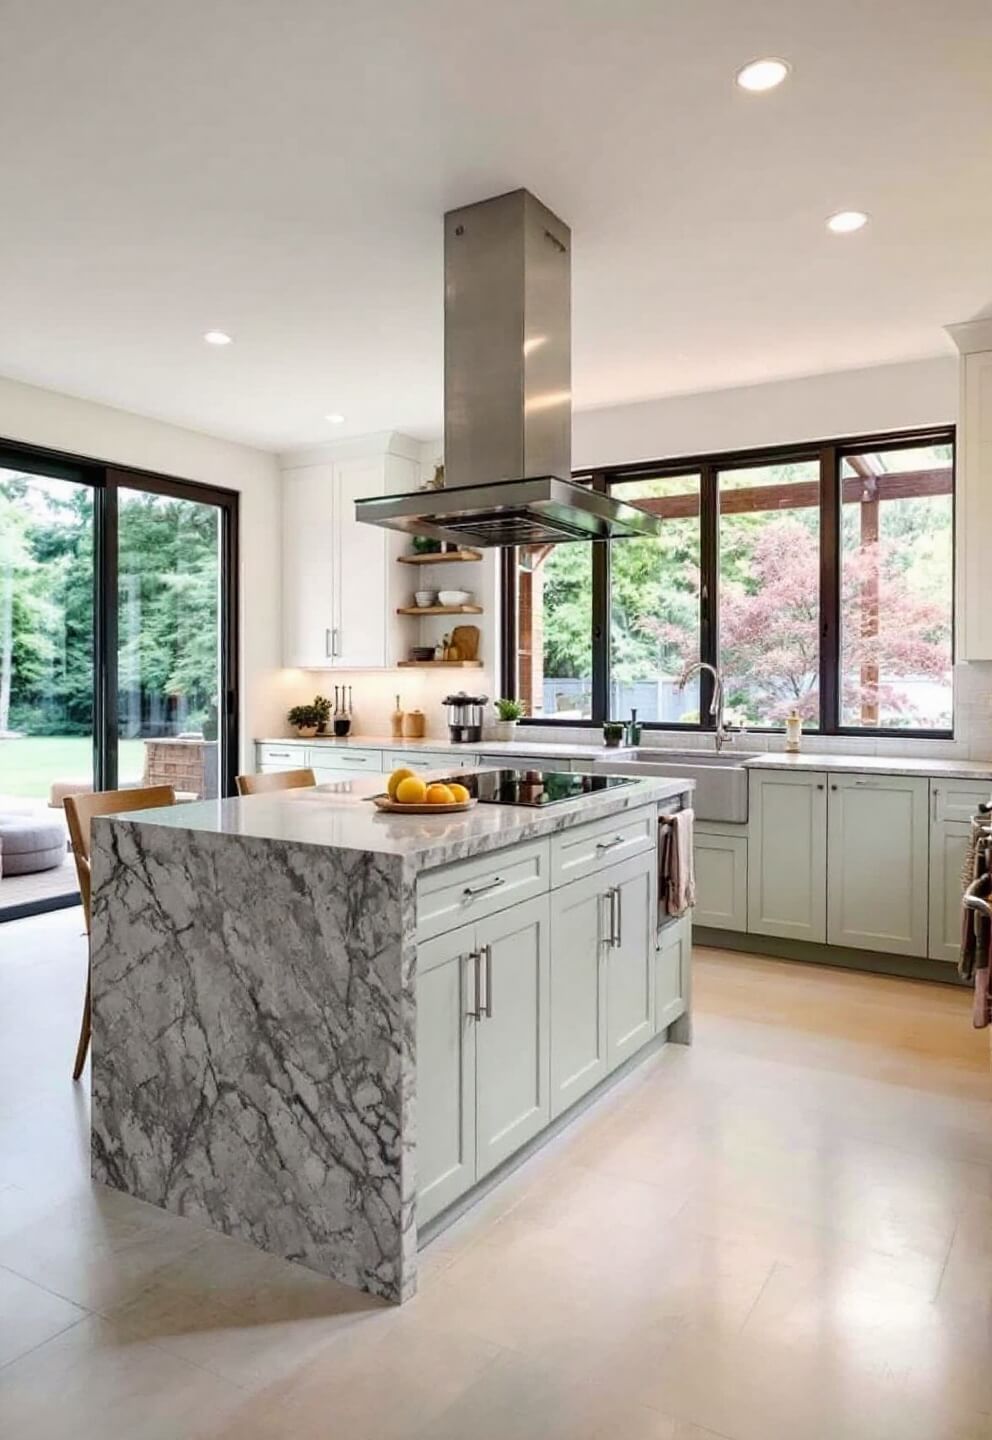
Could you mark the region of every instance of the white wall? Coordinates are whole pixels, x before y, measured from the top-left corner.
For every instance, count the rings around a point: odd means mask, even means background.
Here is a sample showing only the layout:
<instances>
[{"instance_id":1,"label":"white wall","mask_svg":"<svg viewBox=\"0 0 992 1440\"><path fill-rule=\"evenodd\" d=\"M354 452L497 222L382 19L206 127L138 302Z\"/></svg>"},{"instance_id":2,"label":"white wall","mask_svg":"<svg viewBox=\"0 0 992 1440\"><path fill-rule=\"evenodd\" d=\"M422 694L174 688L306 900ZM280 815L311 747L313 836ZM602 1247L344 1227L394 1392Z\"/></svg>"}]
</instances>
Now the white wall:
<instances>
[{"instance_id":1,"label":"white wall","mask_svg":"<svg viewBox=\"0 0 992 1440\"><path fill-rule=\"evenodd\" d=\"M627 405L575 412L573 420L573 468L581 468L738 449L954 422L958 411L958 357L951 355L908 363L832 373L781 382L675 396Z\"/></svg>"},{"instance_id":2,"label":"white wall","mask_svg":"<svg viewBox=\"0 0 992 1440\"><path fill-rule=\"evenodd\" d=\"M273 455L116 409L0 378L0 437L94 459L239 491L240 495L241 597L241 764L251 759L251 740L256 734L279 733L283 721L275 680L280 662L280 483L277 462Z\"/></svg>"}]
</instances>

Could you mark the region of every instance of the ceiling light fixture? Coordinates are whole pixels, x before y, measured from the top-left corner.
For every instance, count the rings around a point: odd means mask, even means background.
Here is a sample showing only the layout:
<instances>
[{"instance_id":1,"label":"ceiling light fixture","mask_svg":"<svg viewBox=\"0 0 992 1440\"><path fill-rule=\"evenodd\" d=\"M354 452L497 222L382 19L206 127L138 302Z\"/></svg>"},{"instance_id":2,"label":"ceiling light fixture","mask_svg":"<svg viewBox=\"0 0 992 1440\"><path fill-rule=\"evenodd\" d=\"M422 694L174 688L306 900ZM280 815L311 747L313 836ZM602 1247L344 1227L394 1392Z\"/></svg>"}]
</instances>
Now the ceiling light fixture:
<instances>
[{"instance_id":1,"label":"ceiling light fixture","mask_svg":"<svg viewBox=\"0 0 992 1440\"><path fill-rule=\"evenodd\" d=\"M339 413L330 413L325 416L325 420L332 425L339 425L345 423L345 416Z\"/></svg>"},{"instance_id":2,"label":"ceiling light fixture","mask_svg":"<svg viewBox=\"0 0 992 1440\"><path fill-rule=\"evenodd\" d=\"M836 234L845 234L854 232L864 227L868 221L868 215L864 212L851 210L836 212L828 217L826 223L829 230Z\"/></svg>"},{"instance_id":3,"label":"ceiling light fixture","mask_svg":"<svg viewBox=\"0 0 992 1440\"><path fill-rule=\"evenodd\" d=\"M767 57L750 62L739 70L735 78L738 86L748 91L758 93L774 89L786 79L790 71L790 65L785 61L776 57Z\"/></svg>"},{"instance_id":4,"label":"ceiling light fixture","mask_svg":"<svg viewBox=\"0 0 992 1440\"><path fill-rule=\"evenodd\" d=\"M232 343L232 337L228 334L219 330L210 330L204 333L203 339L209 344L216 346L225 346Z\"/></svg>"}]
</instances>

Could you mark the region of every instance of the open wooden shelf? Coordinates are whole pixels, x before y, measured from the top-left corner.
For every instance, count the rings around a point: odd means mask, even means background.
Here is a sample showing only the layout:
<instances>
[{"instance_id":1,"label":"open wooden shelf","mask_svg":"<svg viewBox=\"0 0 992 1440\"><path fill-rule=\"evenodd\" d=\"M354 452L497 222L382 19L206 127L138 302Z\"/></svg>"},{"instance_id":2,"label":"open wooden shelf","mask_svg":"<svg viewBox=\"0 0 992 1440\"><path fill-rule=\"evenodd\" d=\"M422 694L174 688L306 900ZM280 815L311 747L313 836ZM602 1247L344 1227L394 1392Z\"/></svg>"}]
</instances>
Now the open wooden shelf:
<instances>
[{"instance_id":1,"label":"open wooden shelf","mask_svg":"<svg viewBox=\"0 0 992 1440\"><path fill-rule=\"evenodd\" d=\"M399 668L482 668L482 660L476 660L468 660L446 661L432 660L420 661L414 660L398 661Z\"/></svg>"},{"instance_id":2,"label":"open wooden shelf","mask_svg":"<svg viewBox=\"0 0 992 1440\"><path fill-rule=\"evenodd\" d=\"M405 554L397 557L399 563L418 565L445 563L461 563L481 561L483 557L481 552L469 549L441 553L437 552L422 554Z\"/></svg>"},{"instance_id":3,"label":"open wooden shelf","mask_svg":"<svg viewBox=\"0 0 992 1440\"><path fill-rule=\"evenodd\" d=\"M421 607L417 606L398 607L396 613L404 616L479 614L483 613L483 607L471 604L446 606L441 605Z\"/></svg>"}]
</instances>

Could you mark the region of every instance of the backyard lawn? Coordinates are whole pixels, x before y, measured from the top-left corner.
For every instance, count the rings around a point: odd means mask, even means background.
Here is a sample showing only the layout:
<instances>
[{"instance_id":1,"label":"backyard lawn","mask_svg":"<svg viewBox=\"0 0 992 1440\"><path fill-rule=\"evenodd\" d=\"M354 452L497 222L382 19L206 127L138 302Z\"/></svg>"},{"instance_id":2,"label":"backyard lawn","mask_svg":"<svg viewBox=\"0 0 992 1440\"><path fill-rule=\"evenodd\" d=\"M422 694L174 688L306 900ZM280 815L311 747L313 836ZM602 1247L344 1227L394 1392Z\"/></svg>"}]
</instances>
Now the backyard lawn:
<instances>
[{"instance_id":1,"label":"backyard lawn","mask_svg":"<svg viewBox=\"0 0 992 1440\"><path fill-rule=\"evenodd\" d=\"M78 780L89 782L92 772L92 740L86 736L65 737L25 737L0 740L0 795L47 800L51 783L55 780ZM121 740L119 747L120 780L137 780L142 777L144 743L140 740Z\"/></svg>"}]
</instances>

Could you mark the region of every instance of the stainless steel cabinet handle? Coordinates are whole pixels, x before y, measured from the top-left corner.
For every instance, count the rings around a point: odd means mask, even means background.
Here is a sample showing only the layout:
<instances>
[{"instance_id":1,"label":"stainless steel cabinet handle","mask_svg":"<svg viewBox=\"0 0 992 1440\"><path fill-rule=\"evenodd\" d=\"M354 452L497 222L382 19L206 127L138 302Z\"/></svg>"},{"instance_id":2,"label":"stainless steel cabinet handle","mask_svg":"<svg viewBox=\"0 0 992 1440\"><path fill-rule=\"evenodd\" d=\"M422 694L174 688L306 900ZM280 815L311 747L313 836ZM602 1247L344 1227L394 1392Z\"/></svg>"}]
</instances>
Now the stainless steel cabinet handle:
<instances>
[{"instance_id":1,"label":"stainless steel cabinet handle","mask_svg":"<svg viewBox=\"0 0 992 1440\"><path fill-rule=\"evenodd\" d=\"M868 779L855 779L853 783L855 787L868 788L877 788L878 781Z\"/></svg>"},{"instance_id":2,"label":"stainless steel cabinet handle","mask_svg":"<svg viewBox=\"0 0 992 1440\"><path fill-rule=\"evenodd\" d=\"M468 898L472 898L491 891L504 885L506 881L501 877L497 876L492 880L476 887L465 887L463 890L463 897Z\"/></svg>"},{"instance_id":3,"label":"stainless steel cabinet handle","mask_svg":"<svg viewBox=\"0 0 992 1440\"><path fill-rule=\"evenodd\" d=\"M606 841L597 841L595 847L597 851L604 851L612 849L619 845L625 843L625 837L622 835L617 835L612 840Z\"/></svg>"},{"instance_id":4,"label":"stainless steel cabinet handle","mask_svg":"<svg viewBox=\"0 0 992 1440\"><path fill-rule=\"evenodd\" d=\"M339 656L341 652L340 648L339 631L336 627L332 631L332 655Z\"/></svg>"},{"instance_id":5,"label":"stainless steel cabinet handle","mask_svg":"<svg viewBox=\"0 0 992 1440\"><path fill-rule=\"evenodd\" d=\"M932 792L932 817L935 822L938 816L938 801L939 791L938 787L934 786Z\"/></svg>"},{"instance_id":6,"label":"stainless steel cabinet handle","mask_svg":"<svg viewBox=\"0 0 992 1440\"><path fill-rule=\"evenodd\" d=\"M334 655L333 644L333 633L330 627L325 630L325 655L330 658Z\"/></svg>"},{"instance_id":7,"label":"stainless steel cabinet handle","mask_svg":"<svg viewBox=\"0 0 992 1440\"><path fill-rule=\"evenodd\" d=\"M467 1012L467 1017L479 1022L482 1018L481 979L481 961L482 957L480 949L470 953L467 958L473 962L474 968L474 1008L470 1008Z\"/></svg>"},{"instance_id":8,"label":"stainless steel cabinet handle","mask_svg":"<svg viewBox=\"0 0 992 1440\"><path fill-rule=\"evenodd\" d=\"M622 946L622 890L620 886L614 887L616 898L616 945L618 949Z\"/></svg>"},{"instance_id":9,"label":"stainless steel cabinet handle","mask_svg":"<svg viewBox=\"0 0 992 1440\"><path fill-rule=\"evenodd\" d=\"M619 891L617 886L610 886L607 892L610 906L610 933L608 942L611 948L617 948L620 942L618 906Z\"/></svg>"},{"instance_id":10,"label":"stainless steel cabinet handle","mask_svg":"<svg viewBox=\"0 0 992 1440\"><path fill-rule=\"evenodd\" d=\"M493 1012L493 976L492 947L489 943L481 946L481 952L485 957L486 977L485 1002L484 1013L487 1018L492 1018Z\"/></svg>"}]
</instances>

